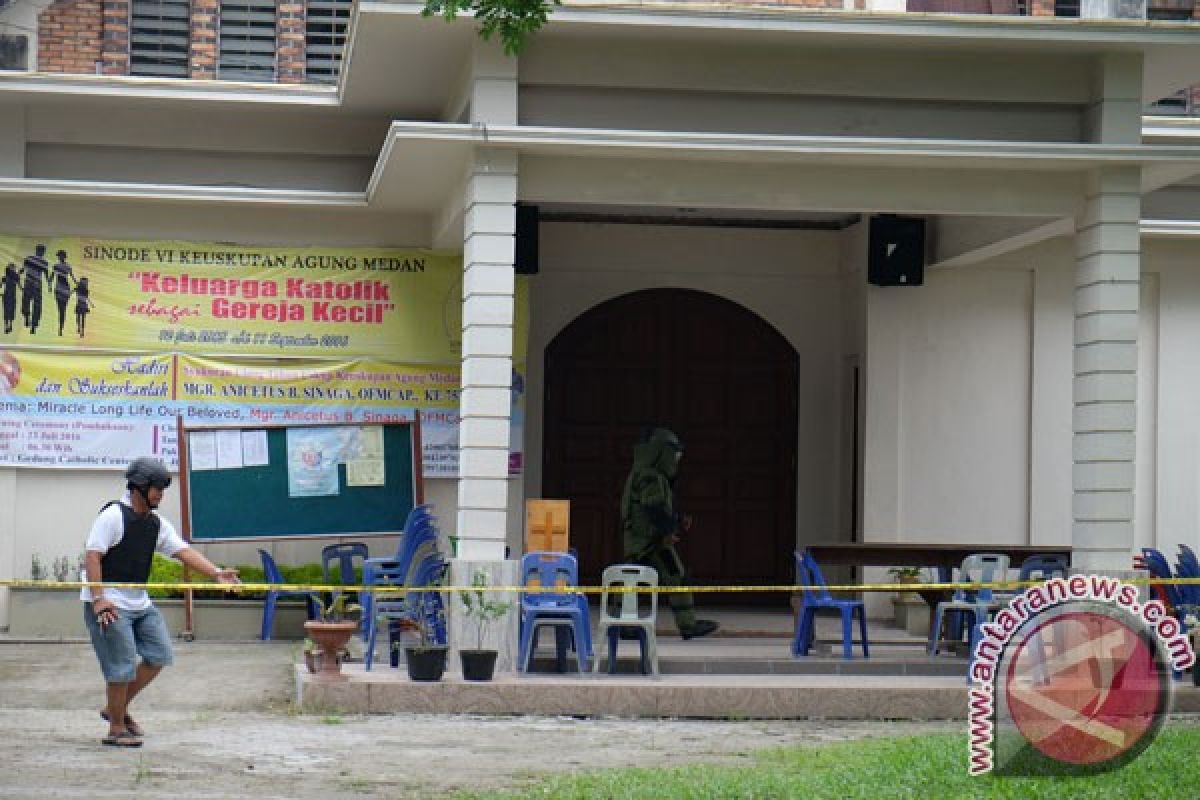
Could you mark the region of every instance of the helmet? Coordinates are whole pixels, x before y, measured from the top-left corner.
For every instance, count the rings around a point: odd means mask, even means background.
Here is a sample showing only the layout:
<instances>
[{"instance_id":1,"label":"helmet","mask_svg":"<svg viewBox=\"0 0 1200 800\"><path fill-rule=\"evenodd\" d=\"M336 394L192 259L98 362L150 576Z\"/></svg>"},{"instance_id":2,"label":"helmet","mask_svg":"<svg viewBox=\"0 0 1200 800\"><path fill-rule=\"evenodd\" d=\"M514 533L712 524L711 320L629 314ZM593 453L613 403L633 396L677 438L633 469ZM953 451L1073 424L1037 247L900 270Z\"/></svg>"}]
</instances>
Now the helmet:
<instances>
[{"instance_id":1,"label":"helmet","mask_svg":"<svg viewBox=\"0 0 1200 800\"><path fill-rule=\"evenodd\" d=\"M127 484L131 486L142 487L152 486L163 490L170 486L172 479L168 469L160 459L146 457L139 457L131 462L128 466L125 473Z\"/></svg>"}]
</instances>

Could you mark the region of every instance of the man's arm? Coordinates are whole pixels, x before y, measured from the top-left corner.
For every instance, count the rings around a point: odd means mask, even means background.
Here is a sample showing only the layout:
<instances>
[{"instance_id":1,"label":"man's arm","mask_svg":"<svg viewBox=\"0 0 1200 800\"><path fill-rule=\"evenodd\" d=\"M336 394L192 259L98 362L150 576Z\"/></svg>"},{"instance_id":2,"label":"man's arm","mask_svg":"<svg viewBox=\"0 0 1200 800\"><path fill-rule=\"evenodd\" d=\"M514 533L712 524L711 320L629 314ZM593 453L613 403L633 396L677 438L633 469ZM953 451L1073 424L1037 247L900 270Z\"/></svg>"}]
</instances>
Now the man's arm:
<instances>
[{"instance_id":1,"label":"man's arm","mask_svg":"<svg viewBox=\"0 0 1200 800\"><path fill-rule=\"evenodd\" d=\"M223 584L235 584L240 583L236 570L219 568L199 552L189 547L175 553L174 557L188 567L197 571Z\"/></svg>"},{"instance_id":2,"label":"man's arm","mask_svg":"<svg viewBox=\"0 0 1200 800\"><path fill-rule=\"evenodd\" d=\"M117 618L117 611L114 603L105 597L103 587L92 587L93 609L97 622L102 626L106 626ZM88 583L98 583L102 581L102 573L101 560L103 553L93 550L87 550L85 557L85 571Z\"/></svg>"}]
</instances>

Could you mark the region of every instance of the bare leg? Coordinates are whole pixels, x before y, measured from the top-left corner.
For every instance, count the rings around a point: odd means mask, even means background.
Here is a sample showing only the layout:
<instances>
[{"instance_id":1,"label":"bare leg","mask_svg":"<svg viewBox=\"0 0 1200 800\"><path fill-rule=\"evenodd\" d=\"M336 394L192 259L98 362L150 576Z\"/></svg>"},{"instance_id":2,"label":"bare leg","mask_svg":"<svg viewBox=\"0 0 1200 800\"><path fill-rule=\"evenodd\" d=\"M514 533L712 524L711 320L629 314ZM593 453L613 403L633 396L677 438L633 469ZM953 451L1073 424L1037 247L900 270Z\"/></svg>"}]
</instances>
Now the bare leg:
<instances>
[{"instance_id":1,"label":"bare leg","mask_svg":"<svg viewBox=\"0 0 1200 800\"><path fill-rule=\"evenodd\" d=\"M107 709L109 724L109 734L114 736L126 731L125 720L128 692L131 683L106 683Z\"/></svg>"},{"instance_id":2,"label":"bare leg","mask_svg":"<svg viewBox=\"0 0 1200 800\"><path fill-rule=\"evenodd\" d=\"M128 691L125 700L126 709L132 703L134 699L149 683L155 679L162 670L162 666L150 665L143 662L138 665L134 681L128 684Z\"/></svg>"},{"instance_id":3,"label":"bare leg","mask_svg":"<svg viewBox=\"0 0 1200 800\"><path fill-rule=\"evenodd\" d=\"M139 663L134 680L128 683L114 684L108 684L108 705L104 711L110 721L110 733L115 733L128 728L132 725L130 732L141 736L141 728L128 716L128 708L134 699L161 671L161 666L148 665L144 663ZM114 698L114 687L120 687L115 690L121 696ZM120 703L121 708L117 710L113 699Z\"/></svg>"}]
</instances>

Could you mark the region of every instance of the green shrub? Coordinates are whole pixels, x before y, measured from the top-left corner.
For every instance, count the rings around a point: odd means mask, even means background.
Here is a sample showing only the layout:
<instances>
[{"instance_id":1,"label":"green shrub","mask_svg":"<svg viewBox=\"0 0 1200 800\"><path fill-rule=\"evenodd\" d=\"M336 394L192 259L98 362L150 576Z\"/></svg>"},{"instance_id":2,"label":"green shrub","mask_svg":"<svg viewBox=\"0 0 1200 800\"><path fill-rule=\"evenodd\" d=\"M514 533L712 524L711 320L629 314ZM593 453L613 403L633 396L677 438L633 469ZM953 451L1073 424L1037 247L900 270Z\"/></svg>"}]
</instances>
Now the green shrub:
<instances>
[{"instance_id":1,"label":"green shrub","mask_svg":"<svg viewBox=\"0 0 1200 800\"><path fill-rule=\"evenodd\" d=\"M174 559L155 553L148 584L166 584L183 582L183 565ZM325 583L322 567L318 562L292 566L281 565L280 569L285 583L294 584L320 585ZM194 598L216 598L235 597L243 599L263 599L263 591L240 591L235 594L224 588L193 590ZM258 584L267 582L262 567L257 565L239 565L235 567L243 583ZM183 590L161 588L149 588L148 593L155 598L178 598L183 596ZM191 583L212 583L208 577L194 572L190 577ZM355 583L361 583L361 569L355 568Z\"/></svg>"},{"instance_id":2,"label":"green shrub","mask_svg":"<svg viewBox=\"0 0 1200 800\"><path fill-rule=\"evenodd\" d=\"M183 582L183 566L179 561L155 553L148 583L152 584L161 583L166 584ZM243 599L261 599L264 592L238 592L234 594L224 588L193 590L194 598L216 598L237 597ZM262 568L258 566L235 566L243 583L263 583L265 580ZM184 594L182 590L165 588L148 588L148 594L155 598L180 598ZM190 583L212 583L211 579L204 575L193 572L189 577ZM321 566L317 565L318 573Z\"/></svg>"}]
</instances>

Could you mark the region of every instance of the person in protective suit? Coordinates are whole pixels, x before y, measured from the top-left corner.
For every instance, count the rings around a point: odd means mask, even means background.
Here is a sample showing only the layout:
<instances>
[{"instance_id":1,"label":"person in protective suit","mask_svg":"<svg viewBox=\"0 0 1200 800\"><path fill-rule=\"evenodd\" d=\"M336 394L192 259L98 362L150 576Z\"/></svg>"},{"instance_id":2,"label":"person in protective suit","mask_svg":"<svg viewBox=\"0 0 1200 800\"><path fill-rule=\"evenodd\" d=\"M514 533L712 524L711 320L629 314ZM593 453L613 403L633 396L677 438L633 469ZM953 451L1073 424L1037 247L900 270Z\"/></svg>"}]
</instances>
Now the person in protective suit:
<instances>
[{"instance_id":1,"label":"person in protective suit","mask_svg":"<svg viewBox=\"0 0 1200 800\"><path fill-rule=\"evenodd\" d=\"M654 428L635 446L633 466L624 486L620 507L624 541L624 557L626 561L652 567L657 571L661 586L686 586L684 566L675 548L681 530L690 528L691 518L677 513L674 504L674 484L683 450L677 435L664 428ZM673 612L678 629L685 640L714 633L718 626L714 621L695 619L693 596L689 593L667 593L667 600Z\"/></svg>"}]
</instances>

